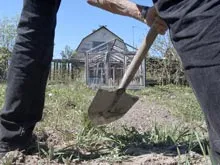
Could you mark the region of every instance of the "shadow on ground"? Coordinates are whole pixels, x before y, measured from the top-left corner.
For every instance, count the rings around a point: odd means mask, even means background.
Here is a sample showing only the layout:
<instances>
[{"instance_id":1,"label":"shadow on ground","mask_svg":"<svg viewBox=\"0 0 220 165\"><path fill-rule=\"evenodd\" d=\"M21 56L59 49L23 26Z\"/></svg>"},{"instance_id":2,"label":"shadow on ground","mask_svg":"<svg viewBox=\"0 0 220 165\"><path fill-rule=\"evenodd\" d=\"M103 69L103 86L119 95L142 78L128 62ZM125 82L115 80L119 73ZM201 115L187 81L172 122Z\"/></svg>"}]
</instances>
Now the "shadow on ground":
<instances>
[{"instance_id":1,"label":"shadow on ground","mask_svg":"<svg viewBox=\"0 0 220 165\"><path fill-rule=\"evenodd\" d=\"M57 159L60 163L65 159L69 159L73 160L76 159L79 161L88 161L96 159L102 157L107 156L111 156L111 152L117 148L117 153L119 157L133 156L137 156L149 154L154 153L159 154L163 154L164 156L168 156L173 157L191 152L194 152L201 155L208 155L208 143L207 139L201 139L198 141L194 141L184 140L184 136L189 136L189 132L185 131L185 134L183 134L179 137L175 139L169 135L159 135L160 133L156 133L152 136L152 131L142 133L138 132L135 128L124 128L125 132L120 134L105 132L105 137L107 137L106 143L100 143L97 141L90 145L94 147L79 147L79 145L74 145L66 146L62 148L55 149L54 147L51 152L51 147L45 146L40 148L44 148L44 152L39 151L39 147L36 151L41 152L40 156L41 155L46 156L52 153L53 159ZM94 145L100 146L95 148Z\"/></svg>"}]
</instances>

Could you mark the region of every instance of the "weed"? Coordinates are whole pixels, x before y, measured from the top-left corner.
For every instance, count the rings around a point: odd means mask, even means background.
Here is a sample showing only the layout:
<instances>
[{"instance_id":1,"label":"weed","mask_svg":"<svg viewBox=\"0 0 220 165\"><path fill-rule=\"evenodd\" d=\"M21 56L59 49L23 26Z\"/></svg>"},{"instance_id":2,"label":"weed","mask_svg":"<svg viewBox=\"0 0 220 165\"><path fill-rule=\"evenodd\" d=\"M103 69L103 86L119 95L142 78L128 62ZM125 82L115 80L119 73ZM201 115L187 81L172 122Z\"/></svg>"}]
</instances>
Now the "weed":
<instances>
[{"instance_id":1,"label":"weed","mask_svg":"<svg viewBox=\"0 0 220 165\"><path fill-rule=\"evenodd\" d=\"M80 161L98 159L110 162L121 162L129 156L152 152L161 153L171 153L177 156L183 154L193 151L206 155L206 136L203 136L204 132L196 132L194 128L184 126L160 127L156 123L153 128L146 132L140 132L135 128L131 128L124 126L120 129L116 129L110 125L106 126L96 127L88 120L87 109L95 94L92 90L87 88L81 81L77 81L72 84L63 84L61 83L48 85L46 93L46 102L42 121L38 123L35 131L38 132L46 130L54 130L59 132L62 136L62 140L65 145L61 147L52 146L47 148L42 148L39 146L38 150L39 156L45 158L49 161L55 160L61 163L69 164L74 160ZM172 114L182 118L186 121L190 122L203 122L202 114L194 96L190 88L171 85L167 86L159 86L147 88L134 93L145 99L152 101L168 108ZM0 103L3 104L5 85L0 85ZM184 160L185 164L190 164L191 158L189 154Z\"/></svg>"},{"instance_id":2,"label":"weed","mask_svg":"<svg viewBox=\"0 0 220 165\"><path fill-rule=\"evenodd\" d=\"M191 123L192 122L202 122L204 121L203 116L203 114L191 88L184 86L166 85L168 86L158 86L146 88L142 90L137 92L138 95L140 95L145 98L166 107L170 112L178 117L183 119L187 122Z\"/></svg>"}]
</instances>

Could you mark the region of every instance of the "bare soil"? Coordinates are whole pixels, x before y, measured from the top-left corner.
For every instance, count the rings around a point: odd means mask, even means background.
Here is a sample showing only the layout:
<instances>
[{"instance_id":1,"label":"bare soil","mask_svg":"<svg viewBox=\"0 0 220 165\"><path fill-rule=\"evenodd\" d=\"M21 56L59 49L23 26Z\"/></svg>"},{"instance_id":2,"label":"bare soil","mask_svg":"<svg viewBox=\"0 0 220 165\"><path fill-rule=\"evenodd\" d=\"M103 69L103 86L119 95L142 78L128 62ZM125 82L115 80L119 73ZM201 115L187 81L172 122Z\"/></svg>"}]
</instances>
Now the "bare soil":
<instances>
[{"instance_id":1,"label":"bare soil","mask_svg":"<svg viewBox=\"0 0 220 165\"><path fill-rule=\"evenodd\" d=\"M208 158L206 159L201 155L195 152L185 153L184 147L181 152L181 155L177 154L176 148L171 146L164 148L159 146L151 148L134 147L130 146L126 151L129 156L128 158L122 161L115 163L110 163L107 161L102 161L98 159L82 162L74 162L70 164L97 165L109 165L111 164L118 165L174 165L183 164L186 159L186 155L190 156L191 160L192 160L191 164L198 165L209 165L211 164ZM116 127L121 127L123 124L129 127L133 127L142 132L150 130L155 125L155 121L159 126L168 126L175 125L184 124L184 122L171 114L168 109L149 101L145 98L141 98L125 116L119 120L111 124L111 126ZM42 159L38 154L26 155L21 152L16 151L7 154L5 158L1 160L2 164L8 160L8 157L13 158L12 164L21 164L30 165L47 164L58 165L59 163L51 161L49 163L47 158ZM63 144L61 136L57 132L49 131L37 137L47 145L45 146L55 145L55 147Z\"/></svg>"},{"instance_id":2,"label":"bare soil","mask_svg":"<svg viewBox=\"0 0 220 165\"><path fill-rule=\"evenodd\" d=\"M143 132L151 130L155 126L155 122L159 128L161 125L162 127L181 126L188 125L181 119L176 117L170 113L168 109L157 104L158 103L148 101L147 99L143 97L137 102L127 114L117 121L111 125L115 127L120 127L123 125L130 127L135 127L138 131ZM127 154L132 155L128 160L123 161L119 163L115 163L115 165L170 165L174 165L185 164L186 157L190 157L192 162L189 164L196 165L211 165L209 158L205 158L202 155L192 151L190 153L186 153L186 148L180 148L181 155L178 154L175 146L170 146L166 148L158 146L151 148L145 148L139 147L141 148L134 147L128 148ZM95 164L100 164L106 165L109 163L92 162Z\"/></svg>"},{"instance_id":3,"label":"bare soil","mask_svg":"<svg viewBox=\"0 0 220 165\"><path fill-rule=\"evenodd\" d=\"M146 98L143 97L139 99L139 100L122 118L112 124L112 126L119 127L122 125L125 125L129 127L134 127L139 131L144 132L149 130L156 125L159 126L169 126L173 125L174 126L182 123L183 124L182 120L173 116L166 108L159 105L157 103L148 101Z\"/></svg>"}]
</instances>

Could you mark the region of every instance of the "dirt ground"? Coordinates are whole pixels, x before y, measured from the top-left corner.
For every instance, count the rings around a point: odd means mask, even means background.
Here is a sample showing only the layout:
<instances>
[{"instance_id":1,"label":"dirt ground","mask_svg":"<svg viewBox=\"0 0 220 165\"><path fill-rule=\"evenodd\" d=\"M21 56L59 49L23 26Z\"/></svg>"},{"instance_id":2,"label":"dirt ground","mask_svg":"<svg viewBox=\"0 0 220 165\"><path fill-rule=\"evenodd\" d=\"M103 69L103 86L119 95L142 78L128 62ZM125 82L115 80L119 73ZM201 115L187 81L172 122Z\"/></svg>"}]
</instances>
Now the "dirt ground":
<instances>
[{"instance_id":1,"label":"dirt ground","mask_svg":"<svg viewBox=\"0 0 220 165\"><path fill-rule=\"evenodd\" d=\"M182 127L185 123L180 119L174 116L165 108L153 102L147 101L147 98L141 98L124 117L113 123L112 126L119 127L122 125L125 125L130 127L134 127L138 130L142 132L148 131L154 127L156 121L158 126L176 126L181 125ZM176 148L172 146L168 148L161 148L161 147L142 149L144 148L128 148L128 155L134 155L136 156L131 156L128 160L120 163L114 165L120 165L118 164L125 165L174 165L185 164L186 156L184 148L182 149L180 157L176 152ZM195 152L191 152L187 154L193 161L189 164L196 165L211 165L209 158L205 158L201 155ZM108 163L92 162L95 164L104 165L108 165Z\"/></svg>"},{"instance_id":2,"label":"dirt ground","mask_svg":"<svg viewBox=\"0 0 220 165\"><path fill-rule=\"evenodd\" d=\"M130 127L134 127L138 130L142 132L147 131L153 127L156 121L159 126L166 126L184 124L182 120L175 117L166 109L155 103L147 101L145 98L141 98L133 107L124 117L117 121L111 125L115 127L120 127L121 125L125 125ZM182 159L183 163L186 159L186 155L184 152L184 148L181 155L177 155L175 147L165 148L156 147L152 148L143 148L131 147L127 149L127 153L132 156L123 161L119 163L112 163L104 162L99 160L95 160L84 162L80 162L80 164L87 165L87 164L96 165L110 165L108 164L121 165L172 165L185 164L180 162ZM6 157L11 157L13 154L13 160L14 164L36 165L39 164L52 164L56 165L59 163L53 162L48 162L48 159L42 159L37 155L26 156L20 152L9 153ZM191 152L187 154L194 160L190 164L201 165L209 165L211 164L208 158L206 159L201 155L195 152ZM50 132L44 138L45 142L50 143L50 142L55 143L59 143L59 137L57 137L56 133ZM71 163L74 164L79 164L77 163Z\"/></svg>"},{"instance_id":3,"label":"dirt ground","mask_svg":"<svg viewBox=\"0 0 220 165\"><path fill-rule=\"evenodd\" d=\"M168 126L172 125L174 126L182 123L184 122L180 120L182 119L178 119L171 114L167 109L153 102L148 101L145 97L139 99L139 100L122 118L112 124L112 126L118 127L121 125L125 125L129 127L134 127L139 131L144 132L150 130L153 126L154 128L155 123L159 126Z\"/></svg>"}]
</instances>

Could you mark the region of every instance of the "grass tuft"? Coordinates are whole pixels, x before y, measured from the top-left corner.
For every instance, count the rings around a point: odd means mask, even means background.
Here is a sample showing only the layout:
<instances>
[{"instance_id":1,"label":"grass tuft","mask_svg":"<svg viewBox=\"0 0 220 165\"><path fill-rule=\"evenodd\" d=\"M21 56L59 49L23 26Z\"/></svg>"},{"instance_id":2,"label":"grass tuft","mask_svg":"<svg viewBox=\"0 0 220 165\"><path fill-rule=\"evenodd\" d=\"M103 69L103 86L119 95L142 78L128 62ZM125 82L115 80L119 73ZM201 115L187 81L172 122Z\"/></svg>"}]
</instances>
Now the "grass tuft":
<instances>
[{"instance_id":1,"label":"grass tuft","mask_svg":"<svg viewBox=\"0 0 220 165\"><path fill-rule=\"evenodd\" d=\"M135 156L152 152L158 153L179 155L189 153L193 151L201 154L205 157L207 154L207 137L203 129L181 125L183 126L160 127L155 123L154 127L149 132L139 132L136 128L132 127L123 126L120 130L115 128L110 125L106 126L95 127L88 119L87 112L88 107L96 92L88 88L80 81L77 81L71 84L49 84L46 91L46 101L42 121L38 123L35 132L47 132L52 130L58 133L60 137L56 141L56 137L52 137L52 140L58 142L45 148L38 147L38 154L39 156L48 160L66 164L71 164L72 162L76 162L98 160L104 160L110 162L120 162L130 156ZM150 87L134 93L144 99L148 99L168 108L170 112L190 123L199 122L203 123L204 122L201 110L190 88L171 85L166 86L160 86ZM5 85L3 83L0 87L0 104L3 104L4 98ZM191 160L190 155L184 159L185 164L190 164ZM48 137L52 135L49 132Z\"/></svg>"}]
</instances>

